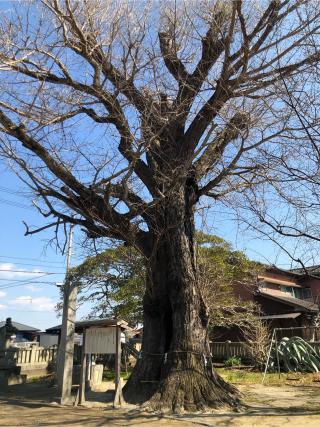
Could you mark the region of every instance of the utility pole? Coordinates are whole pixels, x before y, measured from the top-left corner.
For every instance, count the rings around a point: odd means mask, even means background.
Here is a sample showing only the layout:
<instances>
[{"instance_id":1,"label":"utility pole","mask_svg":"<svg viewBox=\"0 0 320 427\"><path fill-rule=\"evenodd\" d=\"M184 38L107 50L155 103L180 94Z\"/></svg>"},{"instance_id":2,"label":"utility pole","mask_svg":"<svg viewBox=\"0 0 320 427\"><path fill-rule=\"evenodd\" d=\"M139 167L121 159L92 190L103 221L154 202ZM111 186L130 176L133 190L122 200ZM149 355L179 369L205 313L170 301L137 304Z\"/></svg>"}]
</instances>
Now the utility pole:
<instances>
[{"instance_id":1,"label":"utility pole","mask_svg":"<svg viewBox=\"0 0 320 427\"><path fill-rule=\"evenodd\" d=\"M57 373L57 378L60 395L60 403L63 405L69 405L73 404L71 396L73 363L74 345L74 339L76 315L77 295L77 287L68 280L68 273L70 269L71 261L73 237L73 225L71 225L68 241L66 269L66 276L63 291L63 310L62 321L61 336L58 354Z\"/></svg>"}]
</instances>

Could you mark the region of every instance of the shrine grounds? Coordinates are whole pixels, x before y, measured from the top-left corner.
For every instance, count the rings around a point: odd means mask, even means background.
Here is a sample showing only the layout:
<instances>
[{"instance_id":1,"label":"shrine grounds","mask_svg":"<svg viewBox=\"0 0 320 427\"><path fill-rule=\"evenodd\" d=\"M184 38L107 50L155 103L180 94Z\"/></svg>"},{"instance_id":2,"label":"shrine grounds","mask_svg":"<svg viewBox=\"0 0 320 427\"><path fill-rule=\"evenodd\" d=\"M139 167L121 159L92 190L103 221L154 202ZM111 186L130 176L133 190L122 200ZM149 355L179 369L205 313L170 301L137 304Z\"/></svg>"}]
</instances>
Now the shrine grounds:
<instances>
[{"instance_id":1,"label":"shrine grounds","mask_svg":"<svg viewBox=\"0 0 320 427\"><path fill-rule=\"evenodd\" d=\"M297 426L320 426L320 378L316 375L297 374L293 375L283 374L280 380L275 374L268 375L265 385L261 385L261 374L253 374L236 371L222 371L221 374L235 384L243 394L244 408L239 412L232 412L228 410L220 410L209 413L200 413L166 416L157 415L143 412L133 405L128 405L121 409L113 409L112 402L114 383L106 380L99 391L88 393L86 406L68 407L62 407L55 402L57 392L56 388L51 386L48 380L40 380L25 384L11 386L5 390L0 389L0 426L147 426L179 426L183 427L200 426Z\"/></svg>"}]
</instances>

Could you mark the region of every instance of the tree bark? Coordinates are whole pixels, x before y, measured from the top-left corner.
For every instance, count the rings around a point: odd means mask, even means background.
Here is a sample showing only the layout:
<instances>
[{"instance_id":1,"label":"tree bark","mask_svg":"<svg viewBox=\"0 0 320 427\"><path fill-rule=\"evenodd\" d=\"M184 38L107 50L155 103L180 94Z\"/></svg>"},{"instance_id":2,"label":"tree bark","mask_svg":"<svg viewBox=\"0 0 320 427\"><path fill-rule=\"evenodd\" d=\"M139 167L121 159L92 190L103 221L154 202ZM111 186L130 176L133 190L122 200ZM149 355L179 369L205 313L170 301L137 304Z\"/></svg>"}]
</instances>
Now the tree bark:
<instances>
[{"instance_id":1,"label":"tree bark","mask_svg":"<svg viewBox=\"0 0 320 427\"><path fill-rule=\"evenodd\" d=\"M208 312L199 287L195 252L194 237L193 204L190 197L192 189L185 186L164 208L160 218L163 228L148 263L147 286L144 301L144 324L141 357L138 361L124 389L125 398L128 402L142 404L154 410L172 412L203 410L207 407L218 407L223 405L238 406L239 402L236 389L227 383L213 370L210 354L208 331Z\"/></svg>"}]
</instances>

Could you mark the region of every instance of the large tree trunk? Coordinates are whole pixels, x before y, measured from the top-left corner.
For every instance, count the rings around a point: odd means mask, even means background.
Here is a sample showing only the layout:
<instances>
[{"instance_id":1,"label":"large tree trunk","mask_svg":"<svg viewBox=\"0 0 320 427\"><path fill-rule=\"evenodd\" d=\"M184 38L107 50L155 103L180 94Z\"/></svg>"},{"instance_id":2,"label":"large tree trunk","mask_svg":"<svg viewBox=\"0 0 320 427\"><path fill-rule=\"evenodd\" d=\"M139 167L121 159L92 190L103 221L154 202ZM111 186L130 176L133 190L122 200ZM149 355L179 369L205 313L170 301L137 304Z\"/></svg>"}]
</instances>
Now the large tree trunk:
<instances>
[{"instance_id":1,"label":"large tree trunk","mask_svg":"<svg viewBox=\"0 0 320 427\"><path fill-rule=\"evenodd\" d=\"M163 209L161 220L162 229L154 246L154 251L148 263L147 289L144 299L144 325L141 357L138 361L124 389L125 399L132 403L142 403L154 410L179 412L184 409L190 411L225 405L237 406L239 402L236 389L223 381L212 368L208 336L208 313L199 288L194 242L193 208L189 202L190 198L185 190L175 195L174 200Z\"/></svg>"}]
</instances>

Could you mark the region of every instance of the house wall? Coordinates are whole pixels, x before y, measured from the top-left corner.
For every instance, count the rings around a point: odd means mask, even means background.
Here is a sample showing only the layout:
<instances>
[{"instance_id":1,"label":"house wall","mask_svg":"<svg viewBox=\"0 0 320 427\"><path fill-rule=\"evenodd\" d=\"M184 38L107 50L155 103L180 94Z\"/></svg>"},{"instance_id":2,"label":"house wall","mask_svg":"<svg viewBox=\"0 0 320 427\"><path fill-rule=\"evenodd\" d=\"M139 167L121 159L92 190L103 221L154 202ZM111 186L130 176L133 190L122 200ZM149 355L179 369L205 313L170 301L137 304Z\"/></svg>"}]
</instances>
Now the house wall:
<instances>
[{"instance_id":1,"label":"house wall","mask_svg":"<svg viewBox=\"0 0 320 427\"><path fill-rule=\"evenodd\" d=\"M274 284L266 282L263 282L264 287L263 290L268 292L269 294L277 296L284 296L285 294L286 293L281 290L281 286L279 285Z\"/></svg>"},{"instance_id":2,"label":"house wall","mask_svg":"<svg viewBox=\"0 0 320 427\"><path fill-rule=\"evenodd\" d=\"M58 345L58 335L48 334L45 333L40 335L40 346L46 348L46 347L50 347L56 345Z\"/></svg>"},{"instance_id":3,"label":"house wall","mask_svg":"<svg viewBox=\"0 0 320 427\"><path fill-rule=\"evenodd\" d=\"M308 278L305 282L306 286L311 288L311 290L313 298L313 302L317 304L320 304L320 279L314 278Z\"/></svg>"},{"instance_id":4,"label":"house wall","mask_svg":"<svg viewBox=\"0 0 320 427\"><path fill-rule=\"evenodd\" d=\"M298 282L297 278L294 278L289 275L285 275L285 274L281 272L266 271L260 276L266 278L278 280L284 282L283 285L289 285L287 286L294 285L299 285Z\"/></svg>"},{"instance_id":5,"label":"house wall","mask_svg":"<svg viewBox=\"0 0 320 427\"><path fill-rule=\"evenodd\" d=\"M312 328L304 330L298 328L311 326L311 319L314 312L290 305L284 301L264 297L262 293L254 292L260 287L257 283L249 286L238 284L233 287L236 297L245 301L253 301L259 304L264 315L269 315L286 314L296 312L301 314L295 318L279 318L266 320L271 328L293 328L282 332L286 336L298 335L308 340L312 340L314 331ZM311 278L307 276L295 277L288 272L288 276L283 272L266 271L259 276L259 281L265 285L263 291L275 297L288 297L289 294L281 290L281 286L291 286L297 289L310 288L313 295L313 302L320 305L320 278ZM214 341L243 341L244 337L240 329L236 327L230 328L216 327L211 332L211 339ZM278 280L280 283L272 283L267 281L270 280ZM320 341L320 334L315 339Z\"/></svg>"},{"instance_id":6,"label":"house wall","mask_svg":"<svg viewBox=\"0 0 320 427\"><path fill-rule=\"evenodd\" d=\"M237 283L233 285L233 291L236 297L242 300L247 301L254 301L254 293L257 289L257 286L253 284L252 286L248 286L238 283Z\"/></svg>"}]
</instances>

